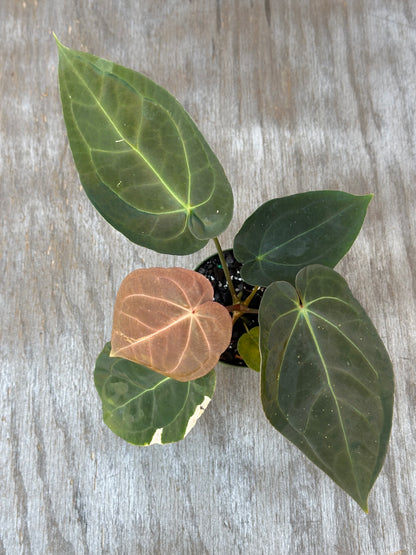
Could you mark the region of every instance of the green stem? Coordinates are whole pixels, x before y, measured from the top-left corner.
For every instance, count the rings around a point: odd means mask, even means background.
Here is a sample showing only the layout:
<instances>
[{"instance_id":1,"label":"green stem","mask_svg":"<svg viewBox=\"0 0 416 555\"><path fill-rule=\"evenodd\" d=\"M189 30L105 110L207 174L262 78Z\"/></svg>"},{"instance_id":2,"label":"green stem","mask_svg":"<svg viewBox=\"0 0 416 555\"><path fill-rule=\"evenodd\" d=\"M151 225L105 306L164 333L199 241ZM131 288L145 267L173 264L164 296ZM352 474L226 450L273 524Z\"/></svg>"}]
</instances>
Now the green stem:
<instances>
[{"instance_id":1,"label":"green stem","mask_svg":"<svg viewBox=\"0 0 416 555\"><path fill-rule=\"evenodd\" d=\"M229 289L231 295L233 304L238 304L240 301L235 291L234 286L232 282L228 267L226 263L224 254L220 244L218 238L214 237L213 240L215 244L220 260Z\"/></svg>"},{"instance_id":2,"label":"green stem","mask_svg":"<svg viewBox=\"0 0 416 555\"><path fill-rule=\"evenodd\" d=\"M244 320L243 318L242 321L246 331L246 333L250 333L248 332L250 331L245 321Z\"/></svg>"},{"instance_id":3,"label":"green stem","mask_svg":"<svg viewBox=\"0 0 416 555\"><path fill-rule=\"evenodd\" d=\"M249 296L244 300L242 304L246 305L244 306L249 306L250 303L252 299L253 299L259 288L259 286L255 286Z\"/></svg>"}]
</instances>

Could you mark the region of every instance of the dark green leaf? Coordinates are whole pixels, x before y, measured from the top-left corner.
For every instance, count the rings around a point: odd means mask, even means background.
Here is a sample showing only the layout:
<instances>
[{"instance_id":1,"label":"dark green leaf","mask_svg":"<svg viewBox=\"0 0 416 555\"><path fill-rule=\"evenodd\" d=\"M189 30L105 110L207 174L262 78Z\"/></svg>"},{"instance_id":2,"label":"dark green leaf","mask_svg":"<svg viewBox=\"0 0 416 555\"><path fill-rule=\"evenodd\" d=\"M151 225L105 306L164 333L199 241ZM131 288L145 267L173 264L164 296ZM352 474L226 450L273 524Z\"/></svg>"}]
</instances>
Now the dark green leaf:
<instances>
[{"instance_id":1,"label":"dark green leaf","mask_svg":"<svg viewBox=\"0 0 416 555\"><path fill-rule=\"evenodd\" d=\"M259 347L259 332L260 328L258 326L253 328L252 328L246 333L242 335L238 341L238 345L237 348L239 353L248 367L258 372L260 372L261 361Z\"/></svg>"},{"instance_id":2,"label":"dark green leaf","mask_svg":"<svg viewBox=\"0 0 416 555\"><path fill-rule=\"evenodd\" d=\"M164 376L136 363L120 358L110 357L111 344L107 343L97 359L94 375L95 385L102 401L103 415L104 421L115 434L129 442L136 445L164 444L178 441L184 438L192 428L211 400L215 387L215 370L195 381L181 382Z\"/></svg>"},{"instance_id":3,"label":"dark green leaf","mask_svg":"<svg viewBox=\"0 0 416 555\"><path fill-rule=\"evenodd\" d=\"M393 394L394 387L392 366L384 346L368 316L352 294L343 278L333 270L319 265L313 265L302 270L296 278L296 289L287 282L274 282L264 293L259 312L260 331L260 345L262 360L262 402L266 415L274 427L289 439L366 510L368 494L380 471L386 454L392 420Z\"/></svg>"},{"instance_id":4,"label":"dark green leaf","mask_svg":"<svg viewBox=\"0 0 416 555\"><path fill-rule=\"evenodd\" d=\"M262 205L248 218L235 238L234 245L234 255L243 265L241 269L242 278L249 284L266 286L275 281L281 280L288 281L293 284L297 272L307 265L320 263L333 268L350 248L361 228L372 195L357 196L337 191L314 191L271 200Z\"/></svg>"},{"instance_id":5,"label":"dark green leaf","mask_svg":"<svg viewBox=\"0 0 416 555\"><path fill-rule=\"evenodd\" d=\"M232 215L233 203L232 192L222 167L190 117L176 100L168 92L139 73L89 54L70 50L58 42L59 54L59 79L64 116L71 148L83 187L91 201L108 222L134 242L160 252L175 254L187 254L201 249L209 239L217 236L227 227Z\"/></svg>"}]
</instances>

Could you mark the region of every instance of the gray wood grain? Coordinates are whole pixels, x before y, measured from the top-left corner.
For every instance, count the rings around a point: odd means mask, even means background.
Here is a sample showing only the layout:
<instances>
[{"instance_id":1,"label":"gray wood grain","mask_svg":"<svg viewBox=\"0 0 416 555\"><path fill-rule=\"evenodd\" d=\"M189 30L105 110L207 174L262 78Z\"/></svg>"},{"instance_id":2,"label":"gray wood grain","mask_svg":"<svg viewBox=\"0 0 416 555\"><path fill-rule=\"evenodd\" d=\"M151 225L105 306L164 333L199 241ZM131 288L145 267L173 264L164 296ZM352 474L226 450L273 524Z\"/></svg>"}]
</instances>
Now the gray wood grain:
<instances>
[{"instance_id":1,"label":"gray wood grain","mask_svg":"<svg viewBox=\"0 0 416 555\"><path fill-rule=\"evenodd\" d=\"M416 554L416 382L414 362L416 352L415 209L416 3L411 0L264 0L194 1L132 0L1 0L0 5L0 96L1 276L0 553L15 554L324 554ZM86 50L144 72L172 92L185 105L220 158L233 185L238 209L221 242L228 247L243 221L260 203L277 196L314 189L339 188L356 194L375 192L364 228L349 254L338 267L372 318L392 357L396 375L396 397L392 437L385 465L370 497L370 515L366 514L265 421L259 398L259 377L253 372L219 366L216 396L197 426L184 442L166 447L134 448L116 437L102 424L99 401L91 378L95 358L109 337L115 292L124 276L136 267L181 265L192 269L213 247L186 258L161 255L133 245L106 224L88 202L80 187L68 147L57 89L57 53L51 31L70 47Z\"/></svg>"}]
</instances>

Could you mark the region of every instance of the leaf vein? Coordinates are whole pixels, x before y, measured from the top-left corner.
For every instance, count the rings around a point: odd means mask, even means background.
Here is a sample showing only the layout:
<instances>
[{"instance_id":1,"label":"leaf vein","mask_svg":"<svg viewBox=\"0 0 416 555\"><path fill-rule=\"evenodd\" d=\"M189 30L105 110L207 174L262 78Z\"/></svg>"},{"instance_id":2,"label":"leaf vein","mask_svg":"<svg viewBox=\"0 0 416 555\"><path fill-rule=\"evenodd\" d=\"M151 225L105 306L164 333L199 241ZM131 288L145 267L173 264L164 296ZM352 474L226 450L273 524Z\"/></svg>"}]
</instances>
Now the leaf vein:
<instances>
[{"instance_id":1,"label":"leaf vein","mask_svg":"<svg viewBox=\"0 0 416 555\"><path fill-rule=\"evenodd\" d=\"M310 310L308 311L316 317L323 321L333 328L349 343L356 349L376 376L379 377L379 375L377 371L368 359L355 342L350 339L339 327L329 320L325 318L317 313Z\"/></svg>"},{"instance_id":2,"label":"leaf vein","mask_svg":"<svg viewBox=\"0 0 416 555\"><path fill-rule=\"evenodd\" d=\"M352 207L348 206L337 212L314 226L305 230L297 235L292 237L283 243L274 247L268 251L264 252L256 256L260 261L265 257L271 253L276 251L305 235L326 224L340 215ZM269 229L274 223L273 221L265 232L263 237L265 237Z\"/></svg>"},{"instance_id":3,"label":"leaf vein","mask_svg":"<svg viewBox=\"0 0 416 555\"><path fill-rule=\"evenodd\" d=\"M99 99L90 88L84 78L71 62L72 69L77 76L103 113L119 136L129 145L131 149L139 155L139 156L148 166L158 178L169 194L184 208L188 211L188 206L176 195L151 163L138 148L123 136L123 134L101 103ZM94 66L96 70L102 73L100 69ZM80 133L82 132L77 124L77 126ZM136 94L139 94L134 88ZM119 80L119 77L114 77Z\"/></svg>"},{"instance_id":4,"label":"leaf vein","mask_svg":"<svg viewBox=\"0 0 416 555\"><path fill-rule=\"evenodd\" d=\"M121 405L117 406L112 410L108 413L112 414L128 405L132 402L138 399L145 394L156 389L162 384L168 380L172 379L168 377L166 377L160 381L151 388L143 390L143 391L131 398Z\"/></svg>"},{"instance_id":5,"label":"leaf vein","mask_svg":"<svg viewBox=\"0 0 416 555\"><path fill-rule=\"evenodd\" d=\"M360 490L354 470L354 465L345 429L340 407L334 390L331 381L329 373L324 357L322 353L318 342L312 325L310 321L309 316L307 312L305 312L305 319L317 352L324 370L329 389L334 400L335 405L346 448L347 455L351 465L353 471L354 481L356 485L357 491L360 492Z\"/></svg>"}]
</instances>

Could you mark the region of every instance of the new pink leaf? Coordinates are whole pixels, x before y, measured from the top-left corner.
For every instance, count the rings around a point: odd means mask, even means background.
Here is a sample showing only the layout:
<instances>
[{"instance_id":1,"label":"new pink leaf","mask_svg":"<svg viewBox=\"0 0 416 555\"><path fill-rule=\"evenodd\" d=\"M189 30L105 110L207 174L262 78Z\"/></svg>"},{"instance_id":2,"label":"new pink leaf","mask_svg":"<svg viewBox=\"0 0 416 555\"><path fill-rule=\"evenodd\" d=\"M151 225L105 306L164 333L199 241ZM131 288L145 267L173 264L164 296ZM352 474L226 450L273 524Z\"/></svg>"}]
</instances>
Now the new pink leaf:
<instances>
[{"instance_id":1,"label":"new pink leaf","mask_svg":"<svg viewBox=\"0 0 416 555\"><path fill-rule=\"evenodd\" d=\"M137 270L128 275L121 284L115 303L110 356L121 357L143 365L165 375L180 381L194 380L208 373L217 364L220 355L228 346L231 338L232 320L227 310L221 305L213 301L213 290L209 281L199 273L181 268L152 268Z\"/></svg>"}]
</instances>

